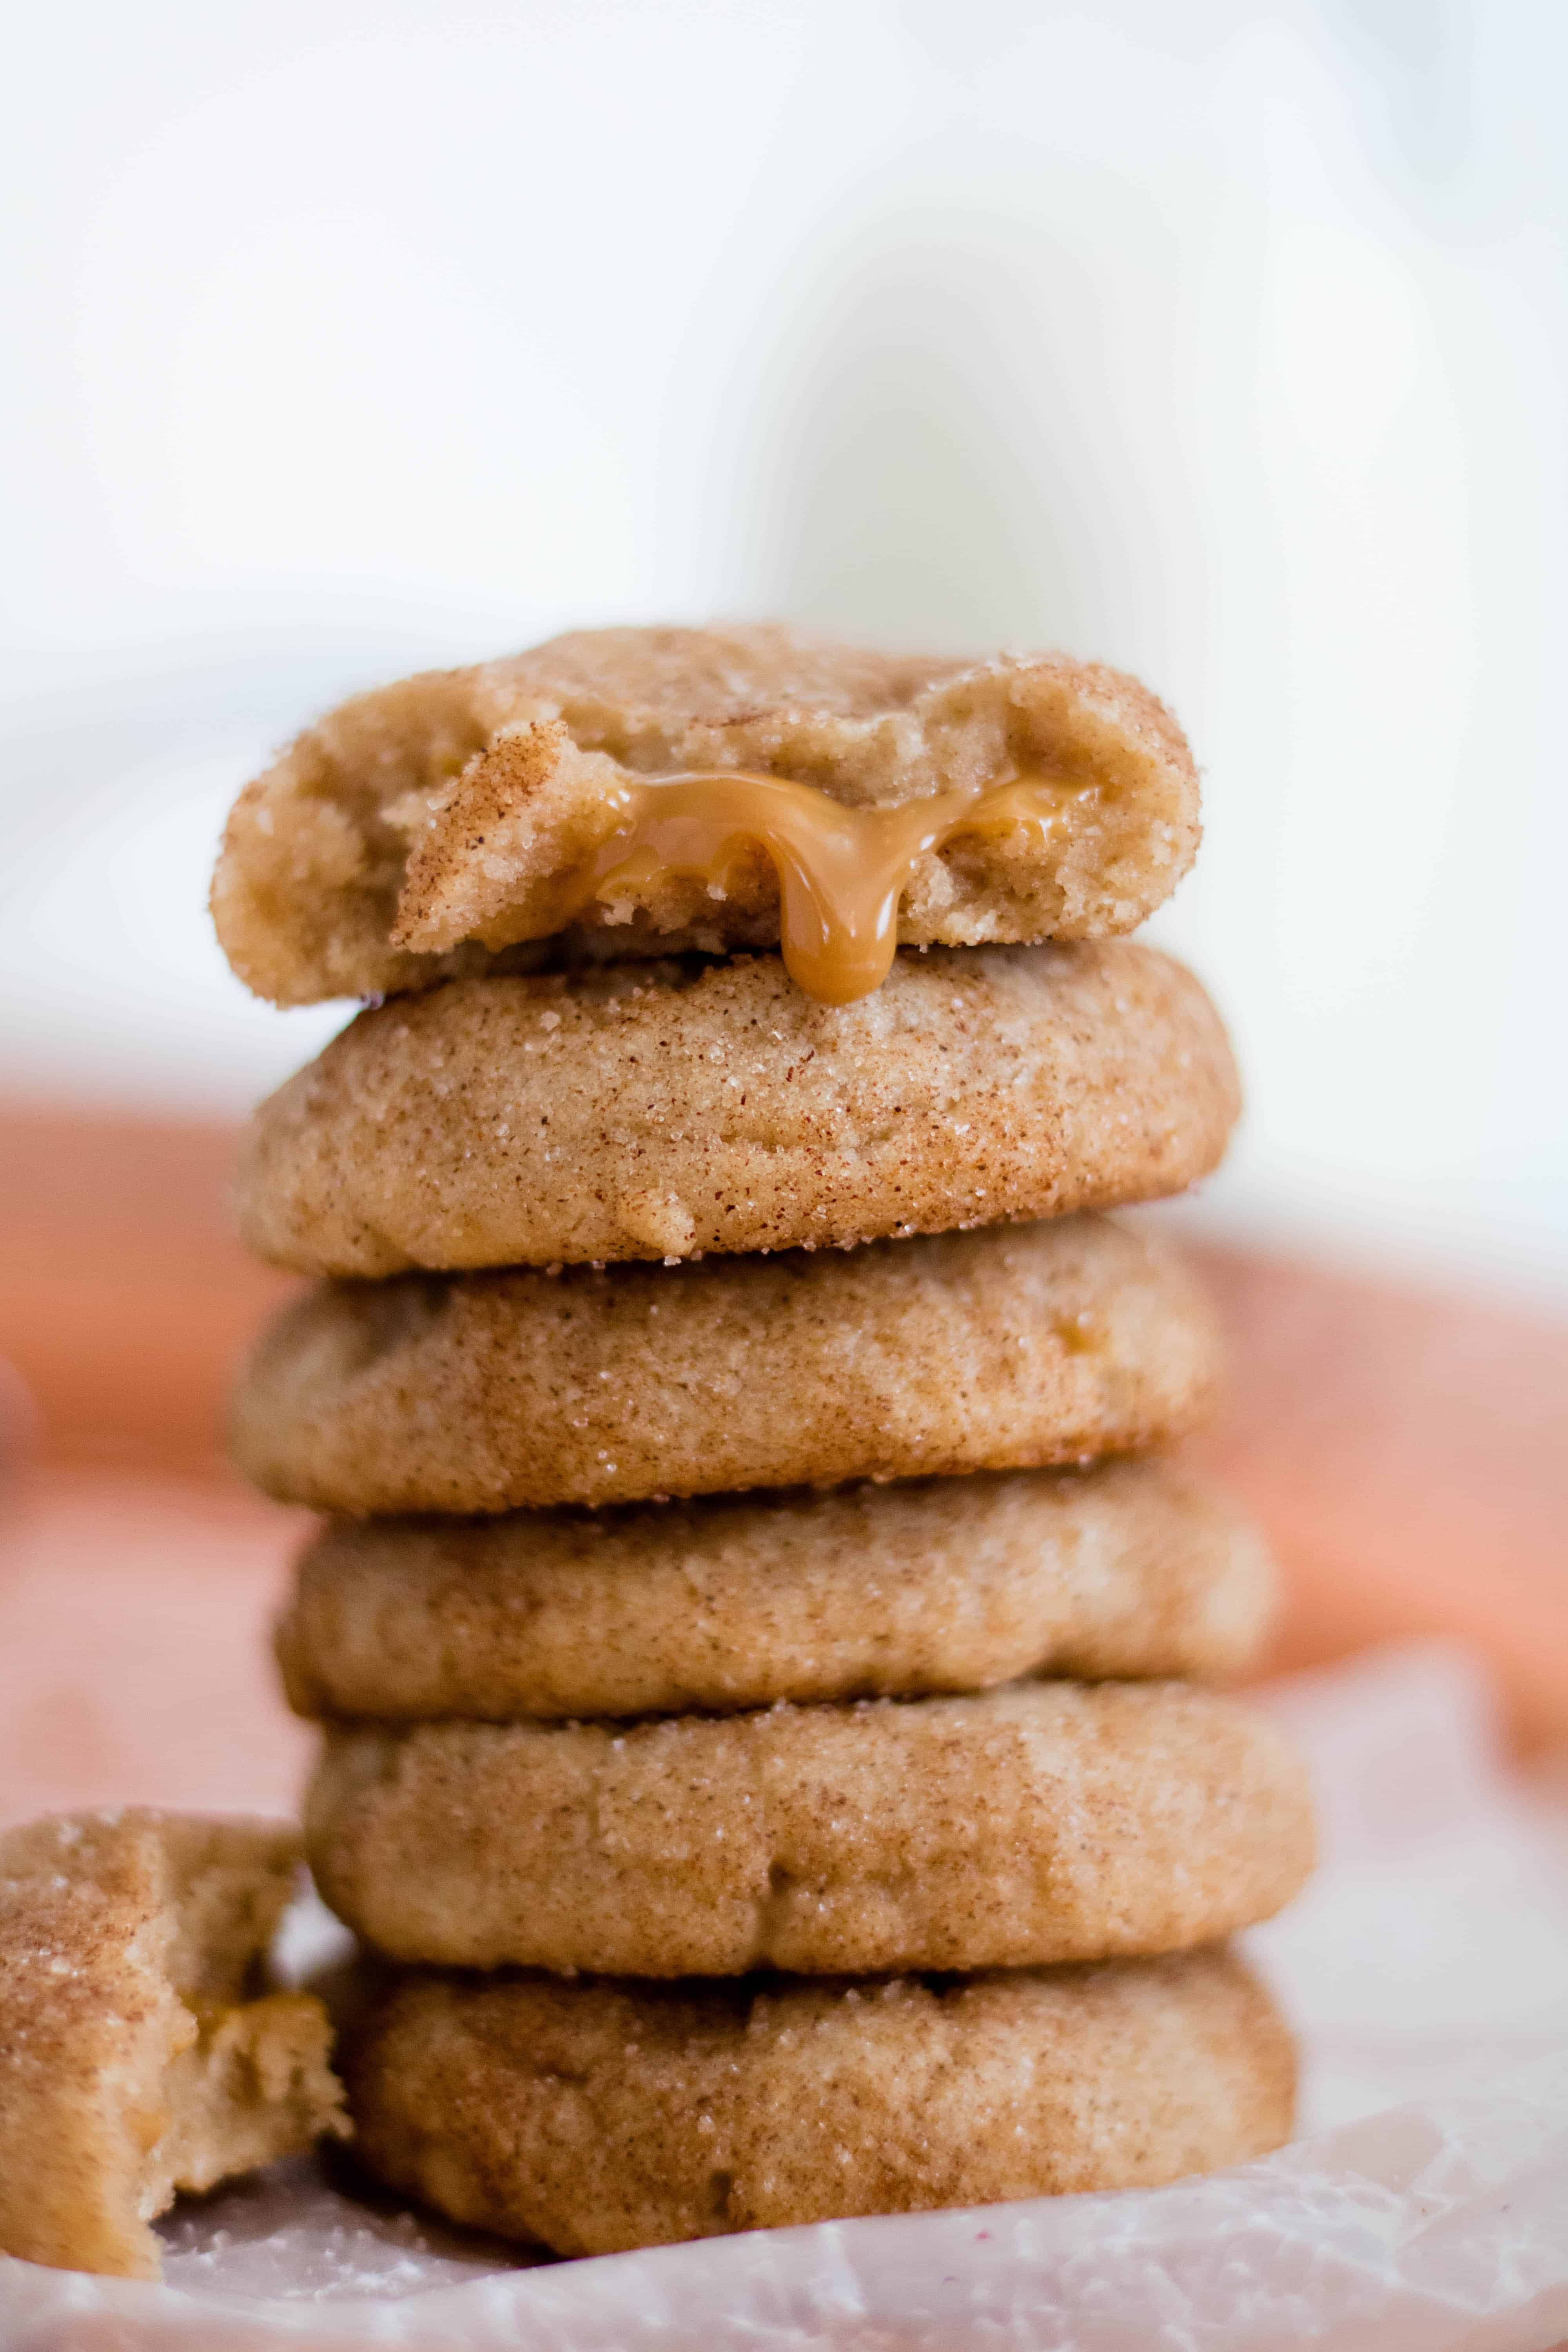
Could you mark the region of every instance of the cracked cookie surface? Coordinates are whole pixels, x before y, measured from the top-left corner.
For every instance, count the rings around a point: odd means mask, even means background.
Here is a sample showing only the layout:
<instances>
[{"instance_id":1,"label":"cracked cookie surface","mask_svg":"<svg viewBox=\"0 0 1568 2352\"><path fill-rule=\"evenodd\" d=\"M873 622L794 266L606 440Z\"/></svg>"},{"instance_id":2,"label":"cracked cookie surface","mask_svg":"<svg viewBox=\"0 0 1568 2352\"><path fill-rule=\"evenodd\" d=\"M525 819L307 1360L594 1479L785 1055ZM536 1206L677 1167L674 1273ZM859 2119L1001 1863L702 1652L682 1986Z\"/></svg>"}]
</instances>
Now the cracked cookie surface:
<instances>
[{"instance_id":1,"label":"cracked cookie surface","mask_svg":"<svg viewBox=\"0 0 1568 2352\"><path fill-rule=\"evenodd\" d=\"M1198 1423L1212 1402L1220 1362L1217 1327L1199 1285L1176 1258L1142 1234L1103 1217L1080 1217L871 1244L858 1250L711 1258L699 1264L418 1276L322 1286L285 1309L263 1337L240 1381L230 1427L235 1459L264 1491L339 1515L481 1512L1067 1464L1165 1444Z\"/></svg>"},{"instance_id":2,"label":"cracked cookie surface","mask_svg":"<svg viewBox=\"0 0 1568 2352\"><path fill-rule=\"evenodd\" d=\"M1239 1091L1226 1036L1199 982L1169 957L1127 941L902 955L879 992L849 1006L823 1006L800 992L773 956L700 968L628 964L579 975L465 981L367 1012L261 1107L250 1127L237 1188L242 1236L259 1255L305 1274L374 1277L405 1271L652 1258L831 1244L1121 1205L1181 1191L1216 1165L1237 1114Z\"/></svg>"},{"instance_id":3,"label":"cracked cookie surface","mask_svg":"<svg viewBox=\"0 0 1568 2352\"><path fill-rule=\"evenodd\" d=\"M789 1984L777 1979L673 1988L521 1977L447 1979L425 1973L384 1988L349 2034L344 2061L361 2157L382 2179L466 2223L578 2256L744 2230L1077 2192L1150 2186L1263 2156L1289 2136L1296 2061L1289 2033L1265 1990L1235 1956L1209 1949L1171 1959L935 1981Z\"/></svg>"},{"instance_id":4,"label":"cracked cookie surface","mask_svg":"<svg viewBox=\"0 0 1568 2352\"><path fill-rule=\"evenodd\" d=\"M567 950L613 956L775 947L781 939L779 879L762 850L736 851L718 896L700 875L664 865L622 877L612 896L573 908L562 887L604 836L606 805L620 787L675 772L743 772L805 782L850 809L893 806L1037 774L1063 788L1062 817L1044 835L1023 824L958 839L915 859L897 925L902 941L956 945L1123 934L1160 905L1192 863L1199 840L1197 774L1184 736L1162 704L1130 677L1058 654L975 661L885 654L777 625L624 629L574 633L511 658L416 677L353 698L308 730L235 803L214 878L212 907L221 943L236 972L258 993L283 1004L422 988L442 979L538 961L540 939L561 934Z\"/></svg>"},{"instance_id":5,"label":"cracked cookie surface","mask_svg":"<svg viewBox=\"0 0 1568 2352\"><path fill-rule=\"evenodd\" d=\"M1221 1679L1254 1660L1273 1612L1275 1573L1259 1534L1222 1497L1164 1463L1113 1461L1087 1473L1026 1473L588 1512L523 1512L489 1519L338 1520L315 1538L303 1556L277 1643L290 1702L302 1715L391 1720L593 1717L735 1710L773 1704L982 1690L1034 1672L1100 1679L1168 1676Z\"/></svg>"},{"instance_id":6,"label":"cracked cookie surface","mask_svg":"<svg viewBox=\"0 0 1568 2352\"><path fill-rule=\"evenodd\" d=\"M1236 1700L1179 1684L1016 1683L984 1695L610 1724L462 1723L330 1730L307 1804L307 1848L324 1898L367 1942L394 1958L484 1968L508 1964L651 1977L730 1975L768 1966L801 1974L1009 1967L1186 1949L1275 1913L1310 1870L1314 1838L1304 1770L1281 1733Z\"/></svg>"}]
</instances>

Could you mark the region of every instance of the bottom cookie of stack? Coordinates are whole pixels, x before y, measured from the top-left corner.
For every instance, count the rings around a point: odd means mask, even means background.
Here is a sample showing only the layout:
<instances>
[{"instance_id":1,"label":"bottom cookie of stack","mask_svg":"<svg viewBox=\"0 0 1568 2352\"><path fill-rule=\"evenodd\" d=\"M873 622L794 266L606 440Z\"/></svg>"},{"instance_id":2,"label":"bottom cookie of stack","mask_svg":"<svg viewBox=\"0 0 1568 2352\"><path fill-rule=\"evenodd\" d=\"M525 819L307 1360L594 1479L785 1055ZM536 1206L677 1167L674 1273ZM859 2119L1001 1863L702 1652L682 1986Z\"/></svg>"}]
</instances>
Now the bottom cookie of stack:
<instances>
[{"instance_id":1,"label":"bottom cookie of stack","mask_svg":"<svg viewBox=\"0 0 1568 2352\"><path fill-rule=\"evenodd\" d=\"M1291 2037L1266 1992L1234 1955L1213 1948L1155 1959L939 1979L743 1979L668 1986L500 1973L490 1978L419 1971L375 1986L343 2036L342 2059L362 2160L381 2179L467 2224L574 2254L601 2253L742 2230L1161 2183L1247 2160L1278 2146L1290 2131L1296 2068Z\"/></svg>"}]
</instances>

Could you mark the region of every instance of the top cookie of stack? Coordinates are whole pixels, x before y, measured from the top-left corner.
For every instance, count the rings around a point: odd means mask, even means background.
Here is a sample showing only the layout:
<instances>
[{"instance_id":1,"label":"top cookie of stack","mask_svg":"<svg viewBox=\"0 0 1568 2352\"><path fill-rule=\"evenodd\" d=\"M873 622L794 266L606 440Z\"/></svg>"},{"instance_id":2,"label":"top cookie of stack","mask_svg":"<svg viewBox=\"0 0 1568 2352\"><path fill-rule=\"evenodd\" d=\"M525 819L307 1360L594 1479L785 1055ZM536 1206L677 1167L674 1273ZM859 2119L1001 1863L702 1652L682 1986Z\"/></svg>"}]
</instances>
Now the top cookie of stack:
<instances>
[{"instance_id":1,"label":"top cookie of stack","mask_svg":"<svg viewBox=\"0 0 1568 2352\"><path fill-rule=\"evenodd\" d=\"M805 816L841 814L850 866L864 866L864 848L908 863L895 919L900 942L952 946L1125 934L1160 905L1193 862L1199 840L1197 777L1184 740L1163 707L1129 677L1054 655L976 664L872 653L773 625L721 629L615 629L570 635L514 658L414 678L354 698L307 732L236 804L212 891L215 922L234 970L258 993L283 1005L404 991L526 963L529 946L555 934L610 956L789 946L780 871L719 801L685 799L679 836L627 844L627 828L665 820L638 788L676 775L801 782L824 795ZM787 831L789 800L774 797L767 821Z\"/></svg>"}]
</instances>

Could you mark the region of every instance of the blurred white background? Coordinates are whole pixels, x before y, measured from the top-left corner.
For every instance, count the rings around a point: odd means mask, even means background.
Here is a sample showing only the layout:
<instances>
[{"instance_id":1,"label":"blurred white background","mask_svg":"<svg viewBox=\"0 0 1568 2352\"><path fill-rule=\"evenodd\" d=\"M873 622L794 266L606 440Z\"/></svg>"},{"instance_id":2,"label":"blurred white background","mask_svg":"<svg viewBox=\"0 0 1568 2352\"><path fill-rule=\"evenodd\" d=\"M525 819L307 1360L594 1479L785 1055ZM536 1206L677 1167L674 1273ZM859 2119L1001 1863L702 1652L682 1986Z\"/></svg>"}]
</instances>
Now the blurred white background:
<instances>
[{"instance_id":1,"label":"blurred white background","mask_svg":"<svg viewBox=\"0 0 1568 2352\"><path fill-rule=\"evenodd\" d=\"M774 613L937 646L1058 643L1134 667L1175 705L1206 770L1207 845L1160 929L1200 965L1235 1023L1251 1091L1247 1135L1205 1213L1286 1236L1543 1292L1568 1293L1568 1059L1563 1047L1568 818L1553 714L1568 611L1563 423L1568 405L1568 11L1552 0L515 0L84 3L12 18L5 98L0 583L5 626L0 725L0 1089L228 1114L312 1051L343 1012L280 1015L248 1003L212 945L202 904L215 837L230 793L304 718L357 685L605 620Z\"/></svg>"}]
</instances>

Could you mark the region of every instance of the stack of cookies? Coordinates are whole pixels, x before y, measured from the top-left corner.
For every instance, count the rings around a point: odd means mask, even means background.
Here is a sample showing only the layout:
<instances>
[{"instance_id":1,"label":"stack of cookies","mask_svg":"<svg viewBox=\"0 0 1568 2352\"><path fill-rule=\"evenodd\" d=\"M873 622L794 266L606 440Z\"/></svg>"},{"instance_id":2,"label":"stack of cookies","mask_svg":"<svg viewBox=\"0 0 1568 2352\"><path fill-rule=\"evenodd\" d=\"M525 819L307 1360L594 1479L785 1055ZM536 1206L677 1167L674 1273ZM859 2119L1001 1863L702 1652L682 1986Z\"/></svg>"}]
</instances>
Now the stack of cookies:
<instances>
[{"instance_id":1,"label":"stack of cookies","mask_svg":"<svg viewBox=\"0 0 1568 2352\"><path fill-rule=\"evenodd\" d=\"M1295 2064L1287 2031L1225 1938L1283 1904L1310 1867L1311 1827L1300 1769L1268 1726L1208 1686L1252 1657L1269 1606L1268 1564L1246 1525L1163 1458L1214 1399L1217 1339L1203 1296L1163 1247L1102 1211L1181 1190L1215 1165L1237 1109L1230 1052L1204 992L1170 959L1121 939L1166 895L1196 850L1196 777L1174 724L1133 681L1060 658L921 662L754 629L602 632L360 698L310 730L236 806L214 889L219 932L240 975L276 1002L379 998L257 1116L240 1179L243 1228L263 1256L318 1278L262 1339L238 1391L236 1454L265 1490L323 1512L279 1639L289 1699L325 1727L306 1839L323 1895L375 1958L343 2049L358 2151L370 2170L461 2221L574 2254L800 2221L1159 2182L1265 2151L1289 2132Z\"/></svg>"}]
</instances>

